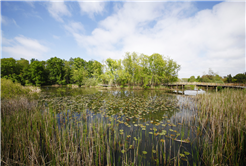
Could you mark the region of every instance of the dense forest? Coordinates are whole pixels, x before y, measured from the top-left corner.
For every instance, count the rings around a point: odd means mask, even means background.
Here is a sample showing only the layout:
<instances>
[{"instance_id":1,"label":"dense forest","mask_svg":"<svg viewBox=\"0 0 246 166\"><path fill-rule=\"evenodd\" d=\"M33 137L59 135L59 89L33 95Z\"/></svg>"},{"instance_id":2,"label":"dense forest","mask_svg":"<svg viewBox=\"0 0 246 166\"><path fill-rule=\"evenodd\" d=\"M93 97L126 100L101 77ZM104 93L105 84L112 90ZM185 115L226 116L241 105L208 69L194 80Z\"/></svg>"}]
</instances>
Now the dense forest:
<instances>
[{"instance_id":1,"label":"dense forest","mask_svg":"<svg viewBox=\"0 0 246 166\"><path fill-rule=\"evenodd\" d=\"M16 60L13 58L5 58L1 59L1 77L4 78L10 79L14 82L18 82L24 85L34 85L38 86L43 85L51 85L55 84L64 85L70 84L85 85L96 85L99 83L124 86L127 85L136 85L144 87L152 85L156 86L162 83L174 82L178 80L178 71L180 70L180 66L175 61L168 57L165 57L156 53L149 56L143 54L139 55L134 52L132 53L127 52L122 60L116 60L109 58L101 63L95 60L87 61L81 58L72 58L68 61L55 57L50 58L46 61L40 61L36 59L27 60L22 58L20 60Z\"/></svg>"}]
</instances>

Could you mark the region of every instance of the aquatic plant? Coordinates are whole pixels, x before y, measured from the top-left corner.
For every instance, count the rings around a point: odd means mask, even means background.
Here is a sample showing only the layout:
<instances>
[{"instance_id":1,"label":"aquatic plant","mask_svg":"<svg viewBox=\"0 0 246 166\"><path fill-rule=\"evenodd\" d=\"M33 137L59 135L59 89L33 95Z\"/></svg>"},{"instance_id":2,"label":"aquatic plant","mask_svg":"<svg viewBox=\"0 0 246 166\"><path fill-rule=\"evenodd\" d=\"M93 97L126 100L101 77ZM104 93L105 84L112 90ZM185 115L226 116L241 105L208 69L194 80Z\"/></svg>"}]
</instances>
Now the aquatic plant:
<instances>
[{"instance_id":1,"label":"aquatic plant","mask_svg":"<svg viewBox=\"0 0 246 166\"><path fill-rule=\"evenodd\" d=\"M184 96L168 95L152 91L148 92L144 91L133 92L129 91L90 91L86 89L82 90L79 95L64 95L67 91L67 89L54 94L46 93L40 93L40 100L15 100L16 103L11 104L7 103L2 103L2 119L1 146L2 150L1 159L2 163L10 165L16 164L33 165L141 165L196 165L203 164L210 165L214 163L219 165L224 164L232 165L238 162L244 163L245 129L245 112L242 111L245 107L243 95L245 96L245 92L237 91L224 91L205 96L189 97ZM11 110L18 110L10 114ZM76 89L70 89L72 93ZM30 106L28 110L25 105ZM224 110L218 112L219 108ZM234 114L232 110L237 110ZM222 94L227 97L220 96Z\"/></svg>"},{"instance_id":2,"label":"aquatic plant","mask_svg":"<svg viewBox=\"0 0 246 166\"><path fill-rule=\"evenodd\" d=\"M199 104L200 110L198 113L200 124L200 133L198 133L200 144L202 148L202 155L204 163L208 165L243 165L246 161L245 155L246 153L246 111L246 90L233 90L225 89L221 91L216 93L200 95L197 98Z\"/></svg>"}]
</instances>

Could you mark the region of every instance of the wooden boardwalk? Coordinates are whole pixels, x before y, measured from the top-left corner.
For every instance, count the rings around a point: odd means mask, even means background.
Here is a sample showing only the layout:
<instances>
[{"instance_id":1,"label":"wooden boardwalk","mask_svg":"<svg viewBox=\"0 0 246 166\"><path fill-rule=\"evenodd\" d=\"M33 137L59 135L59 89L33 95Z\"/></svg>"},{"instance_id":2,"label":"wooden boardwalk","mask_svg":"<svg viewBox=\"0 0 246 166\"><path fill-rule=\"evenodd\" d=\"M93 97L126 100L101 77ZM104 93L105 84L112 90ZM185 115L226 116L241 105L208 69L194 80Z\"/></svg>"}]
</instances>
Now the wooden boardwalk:
<instances>
[{"instance_id":1,"label":"wooden boardwalk","mask_svg":"<svg viewBox=\"0 0 246 166\"><path fill-rule=\"evenodd\" d=\"M224 84L220 83L211 83L195 82L173 82L175 83L162 84L165 86L178 86L193 85L197 86L212 87L217 87L219 86L223 88L229 87L227 88L242 88L242 89L246 88L246 84L238 83L222 83Z\"/></svg>"},{"instance_id":2,"label":"wooden boardwalk","mask_svg":"<svg viewBox=\"0 0 246 166\"><path fill-rule=\"evenodd\" d=\"M164 86L178 86L193 85L197 86L212 87L216 87L220 86L224 88L226 87L231 88L246 88L246 84L238 83L222 83L224 84L218 83L211 83L195 82L176 82L172 83L162 84ZM110 85L106 84L99 84L99 86L107 87Z\"/></svg>"},{"instance_id":3,"label":"wooden boardwalk","mask_svg":"<svg viewBox=\"0 0 246 166\"><path fill-rule=\"evenodd\" d=\"M216 89L216 93L218 91L218 87L227 88L233 88L242 89L246 89L246 84L238 83L226 83L220 84L222 83L211 83L195 82L175 82L171 83L162 84L163 86L167 86L171 88L170 89L168 88L165 90L172 90L177 92L177 94L179 90L182 90L182 94L184 94L185 86L186 85L193 85L199 87L199 86L204 87L206 87L205 88L207 92L209 88L213 88ZM105 84L99 84L99 86L105 87L109 87L111 85ZM194 91L198 91L198 87L197 89ZM178 87L182 86L181 87L181 88Z\"/></svg>"},{"instance_id":4,"label":"wooden boardwalk","mask_svg":"<svg viewBox=\"0 0 246 166\"><path fill-rule=\"evenodd\" d=\"M198 86L205 87L207 92L210 87L211 87L216 89L216 93L218 91L218 87L227 88L233 88L246 89L246 84L238 83L211 83L195 82L173 82L175 83L162 84L165 86L171 86L171 88L172 90L174 85L174 87L176 86L177 91L178 89L179 88L177 87L182 86L182 91L184 94L184 86L187 85L194 85L200 87Z\"/></svg>"}]
</instances>

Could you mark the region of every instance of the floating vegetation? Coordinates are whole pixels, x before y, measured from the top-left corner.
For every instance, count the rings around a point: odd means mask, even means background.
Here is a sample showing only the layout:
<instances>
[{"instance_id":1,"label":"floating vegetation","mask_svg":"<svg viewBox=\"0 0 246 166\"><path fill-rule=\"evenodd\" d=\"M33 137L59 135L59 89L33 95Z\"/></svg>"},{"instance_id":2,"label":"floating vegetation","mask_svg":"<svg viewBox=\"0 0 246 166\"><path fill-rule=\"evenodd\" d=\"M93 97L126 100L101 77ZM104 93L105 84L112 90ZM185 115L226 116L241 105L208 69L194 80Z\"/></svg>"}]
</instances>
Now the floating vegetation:
<instances>
[{"instance_id":1,"label":"floating vegetation","mask_svg":"<svg viewBox=\"0 0 246 166\"><path fill-rule=\"evenodd\" d=\"M28 113L24 110L15 115L10 116L5 114L6 110L2 110L2 149L1 160L7 164L11 165L15 163L30 165L70 165L75 163L78 165L196 165L209 164L213 157L217 157L215 163L223 163L221 158L215 154L218 150L211 153L211 145L207 143L216 142L217 137L214 137L215 133L206 133L206 128L211 128L222 134L224 139L224 143L229 147L230 141L225 139L224 137L229 135L230 131L224 132L223 128L218 127L218 124L207 118L213 114L206 114L205 108L209 108L208 105L203 104L199 97L203 100L203 96L198 96L194 99L189 97L163 94L153 91L95 91L91 92L84 90L81 94L73 95L58 95L50 93L41 93L39 101L39 108ZM244 130L241 130L246 123L242 121L245 115L233 121L220 122L225 126L231 124L235 124L236 120L240 120L241 127L234 127L236 132L235 138L229 137L231 139L240 141L244 143ZM231 148L238 149L240 158L243 162L243 151L242 144L234 145L232 144ZM235 151L227 149L221 156L231 154ZM226 163L233 164L237 162L229 157ZM201 106L202 113L197 113L199 101ZM218 142L218 146L223 146L222 142ZM207 155L209 159L204 159ZM239 105L238 109L242 109ZM18 130L15 129L17 125Z\"/></svg>"},{"instance_id":2,"label":"floating vegetation","mask_svg":"<svg viewBox=\"0 0 246 166\"><path fill-rule=\"evenodd\" d=\"M143 151L143 154L147 154L147 151Z\"/></svg>"}]
</instances>

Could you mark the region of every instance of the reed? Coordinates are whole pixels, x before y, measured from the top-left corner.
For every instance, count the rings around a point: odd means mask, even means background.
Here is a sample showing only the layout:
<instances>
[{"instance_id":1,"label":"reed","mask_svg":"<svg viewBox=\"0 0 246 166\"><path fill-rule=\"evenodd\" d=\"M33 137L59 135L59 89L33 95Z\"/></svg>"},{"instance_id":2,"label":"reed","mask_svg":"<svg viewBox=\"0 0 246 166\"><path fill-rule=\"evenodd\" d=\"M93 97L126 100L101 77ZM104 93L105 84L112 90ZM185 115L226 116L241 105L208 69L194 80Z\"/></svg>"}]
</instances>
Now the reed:
<instances>
[{"instance_id":1,"label":"reed","mask_svg":"<svg viewBox=\"0 0 246 166\"><path fill-rule=\"evenodd\" d=\"M246 161L245 155L246 155L246 103L246 90L232 90L226 89L219 92L215 93L200 95L197 98L200 111L198 111L198 115L200 124L200 134L199 135L201 139L200 145L202 149L202 156L203 160L206 165L243 165Z\"/></svg>"},{"instance_id":2,"label":"reed","mask_svg":"<svg viewBox=\"0 0 246 166\"><path fill-rule=\"evenodd\" d=\"M174 103L177 100L161 100L164 98L149 95L148 99L138 98L137 96L126 98L110 95L111 91L105 94L84 94L79 96L65 97L60 96L56 98L49 99L45 96L41 97L39 101L26 99L12 100L16 103L10 105L8 102L2 103L2 119L1 124L2 128L1 139L2 149L1 160L3 164L14 165L92 165L153 165L157 164L166 165L172 165L176 164L183 165L187 165L180 160L188 157L183 157L184 147L183 142L189 145L187 138L191 130L192 124L183 122L194 118L186 118L182 121L176 115L170 120L168 119L174 115L176 109ZM153 116L159 111L166 113L164 120L160 119L159 115ZM152 114L154 119L149 119L144 114ZM182 128L178 127L178 122L182 122ZM145 124L139 120L144 118ZM196 157L198 149L194 154ZM184 105L185 109L189 106ZM125 129L129 126L129 130Z\"/></svg>"}]
</instances>

